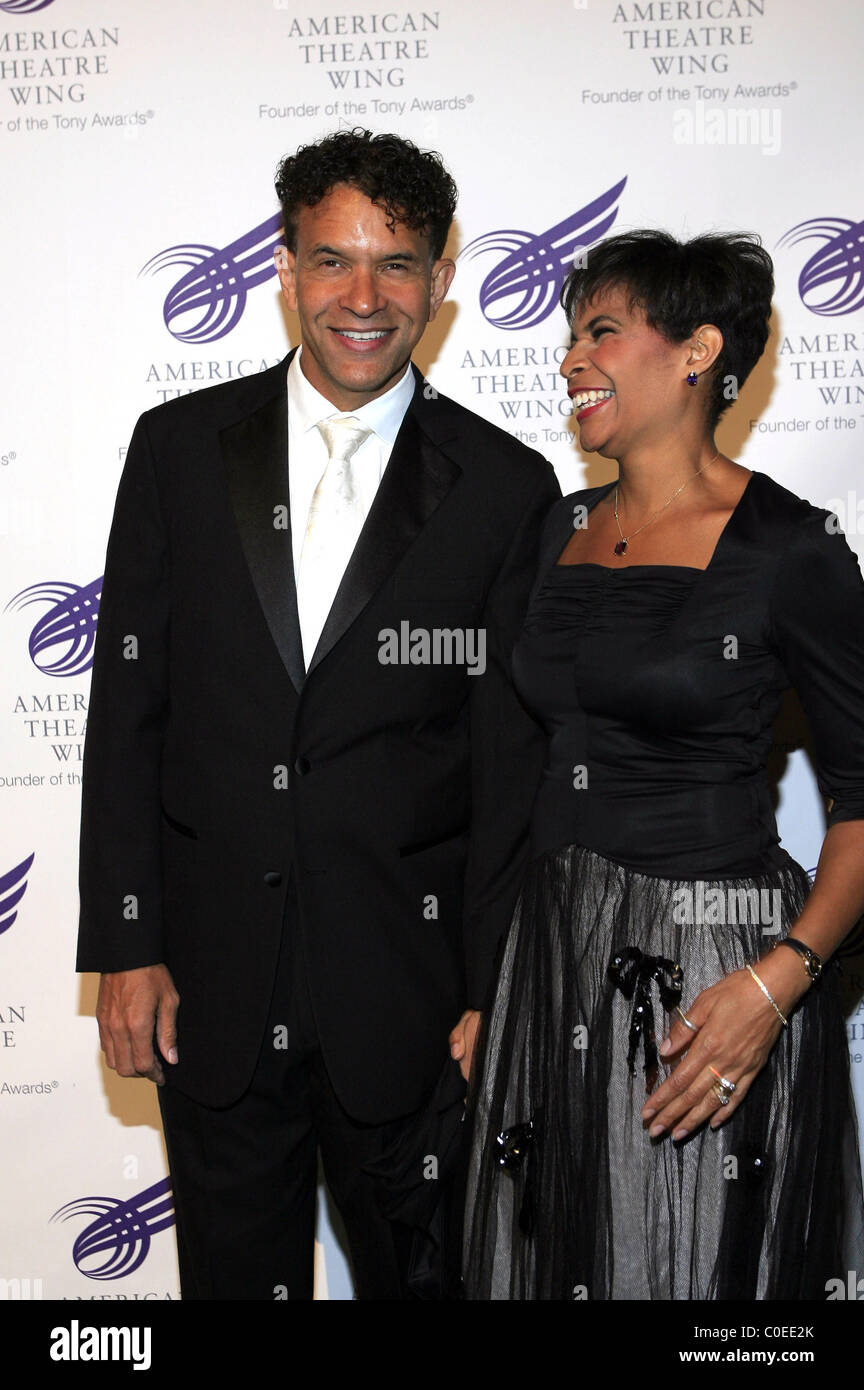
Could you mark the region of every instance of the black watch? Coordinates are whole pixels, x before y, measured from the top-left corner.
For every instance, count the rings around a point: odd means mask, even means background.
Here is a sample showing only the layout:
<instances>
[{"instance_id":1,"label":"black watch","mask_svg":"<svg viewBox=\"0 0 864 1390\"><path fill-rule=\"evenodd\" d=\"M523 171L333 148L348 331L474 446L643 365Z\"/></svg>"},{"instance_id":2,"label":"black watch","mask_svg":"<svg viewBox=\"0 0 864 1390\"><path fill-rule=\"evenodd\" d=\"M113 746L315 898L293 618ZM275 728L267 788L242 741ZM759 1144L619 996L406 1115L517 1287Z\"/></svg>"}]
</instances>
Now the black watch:
<instances>
[{"instance_id":1,"label":"black watch","mask_svg":"<svg viewBox=\"0 0 864 1390\"><path fill-rule=\"evenodd\" d=\"M819 955L797 938L789 936L775 943L779 946L787 946L794 950L802 959L806 971L811 980L817 980L821 975L823 966L822 959Z\"/></svg>"}]
</instances>

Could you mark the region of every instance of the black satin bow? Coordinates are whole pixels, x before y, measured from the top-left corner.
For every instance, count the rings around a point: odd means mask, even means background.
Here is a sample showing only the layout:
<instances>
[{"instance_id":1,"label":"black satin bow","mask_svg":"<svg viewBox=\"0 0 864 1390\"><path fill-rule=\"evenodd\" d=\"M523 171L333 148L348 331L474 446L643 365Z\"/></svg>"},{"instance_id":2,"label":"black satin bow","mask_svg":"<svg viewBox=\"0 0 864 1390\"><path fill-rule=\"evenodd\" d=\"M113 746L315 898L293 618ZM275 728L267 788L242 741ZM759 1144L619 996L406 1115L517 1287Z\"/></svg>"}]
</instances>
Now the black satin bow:
<instances>
[{"instance_id":1,"label":"black satin bow","mask_svg":"<svg viewBox=\"0 0 864 1390\"><path fill-rule=\"evenodd\" d=\"M679 964L662 957L643 954L637 947L627 947L613 956L607 970L614 983L627 1000L634 999L628 1038L628 1065L631 1075L635 1074L635 1059L641 1039L644 1050L644 1070L649 1091L653 1088L658 1072L658 1060L653 1009L649 982L656 980L662 1005L668 1012L680 1003L683 983L683 970Z\"/></svg>"}]
</instances>

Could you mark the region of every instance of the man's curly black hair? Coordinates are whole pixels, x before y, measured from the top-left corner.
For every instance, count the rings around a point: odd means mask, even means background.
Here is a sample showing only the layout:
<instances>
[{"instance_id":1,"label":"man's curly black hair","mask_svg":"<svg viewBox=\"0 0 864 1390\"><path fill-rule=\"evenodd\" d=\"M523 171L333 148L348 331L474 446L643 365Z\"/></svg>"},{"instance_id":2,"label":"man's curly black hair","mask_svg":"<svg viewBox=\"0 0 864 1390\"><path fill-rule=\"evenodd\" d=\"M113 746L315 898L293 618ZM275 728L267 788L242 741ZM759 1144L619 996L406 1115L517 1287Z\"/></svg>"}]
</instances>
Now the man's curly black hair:
<instances>
[{"instance_id":1,"label":"man's curly black hair","mask_svg":"<svg viewBox=\"0 0 864 1390\"><path fill-rule=\"evenodd\" d=\"M314 206L338 184L348 184L363 192L385 212L392 230L397 222L428 235L433 261L442 255L455 211L458 193L454 182L436 151L422 151L411 142L389 133L376 135L361 128L338 131L282 160L277 171L275 188L283 210L286 244L293 253L296 249L296 218L301 207Z\"/></svg>"}]
</instances>

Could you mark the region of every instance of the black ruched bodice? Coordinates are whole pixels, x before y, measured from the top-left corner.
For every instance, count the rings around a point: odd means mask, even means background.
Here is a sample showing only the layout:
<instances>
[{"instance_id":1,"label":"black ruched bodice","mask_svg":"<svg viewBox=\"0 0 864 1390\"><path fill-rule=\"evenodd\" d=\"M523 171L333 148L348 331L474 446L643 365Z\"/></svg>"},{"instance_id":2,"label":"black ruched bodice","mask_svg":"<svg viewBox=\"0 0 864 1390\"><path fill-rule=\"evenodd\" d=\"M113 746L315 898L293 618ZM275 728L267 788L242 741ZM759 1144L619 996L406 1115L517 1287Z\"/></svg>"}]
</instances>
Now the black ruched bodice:
<instances>
[{"instance_id":1,"label":"black ruched bodice","mask_svg":"<svg viewBox=\"0 0 864 1390\"><path fill-rule=\"evenodd\" d=\"M473 1129L465 1220L464 1283L469 1300L822 1300L835 1270L863 1267L864 1215L848 1056L835 971L828 971L794 1011L740 1105L716 1130L702 1124L681 1142L650 1138L640 1115L658 1063L647 1044L670 1030L677 995L686 1014L717 983L763 957L770 936L782 938L798 923L810 890L808 874L779 845L766 766L780 694L793 685L808 718L821 788L831 801L829 821L864 819L864 584L855 557L826 514L754 472L706 567L557 565L573 527L609 488L577 493L556 503L544 527L537 577L513 657L519 693L547 727L549 748L532 821L533 845L475 1058Z\"/></svg>"},{"instance_id":2,"label":"black ruched bodice","mask_svg":"<svg viewBox=\"0 0 864 1390\"><path fill-rule=\"evenodd\" d=\"M579 844L644 873L680 878L760 873L782 863L766 765L780 694L792 684L810 722L821 788L832 803L829 821L864 818L864 585L855 556L827 513L798 498L763 474L753 472L705 570L660 566L557 565L579 506L595 506L609 486L573 494L557 503L545 526L538 574L514 657L514 676L522 698L546 727L550 743L532 820L532 854Z\"/></svg>"}]
</instances>

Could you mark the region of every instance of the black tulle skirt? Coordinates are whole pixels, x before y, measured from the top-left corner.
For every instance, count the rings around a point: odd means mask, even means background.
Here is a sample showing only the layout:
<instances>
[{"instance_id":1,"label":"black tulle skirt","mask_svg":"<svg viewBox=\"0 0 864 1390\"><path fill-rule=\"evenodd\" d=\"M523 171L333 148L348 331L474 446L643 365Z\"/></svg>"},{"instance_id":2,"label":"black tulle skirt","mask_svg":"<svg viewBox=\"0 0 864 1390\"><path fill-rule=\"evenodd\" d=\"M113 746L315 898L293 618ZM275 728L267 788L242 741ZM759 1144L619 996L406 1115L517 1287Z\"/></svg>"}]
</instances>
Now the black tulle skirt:
<instances>
[{"instance_id":1,"label":"black tulle skirt","mask_svg":"<svg viewBox=\"0 0 864 1390\"><path fill-rule=\"evenodd\" d=\"M471 1100L473 1131L465 1230L464 1279L468 1299L614 1300L825 1299L827 1281L864 1269L864 1209L847 1046L835 968L828 966L793 1014L745 1099L723 1127L702 1129L683 1142L649 1139L639 1115L647 1094L642 1048L630 1067L638 992L628 999L607 970L614 955L661 958L683 969L682 1008L721 977L755 959L795 921L810 889L806 872L791 859L761 877L696 884L642 875L580 846L567 846L530 863L507 939L493 1008L486 1015ZM659 1044L671 1021L658 990L670 986L670 970L646 983ZM717 914L717 888L729 910Z\"/></svg>"}]
</instances>

